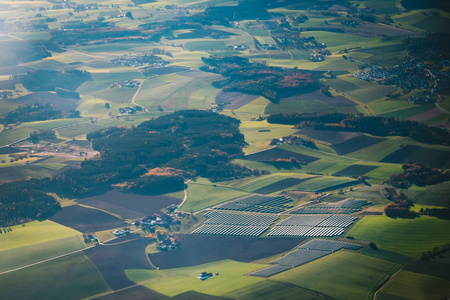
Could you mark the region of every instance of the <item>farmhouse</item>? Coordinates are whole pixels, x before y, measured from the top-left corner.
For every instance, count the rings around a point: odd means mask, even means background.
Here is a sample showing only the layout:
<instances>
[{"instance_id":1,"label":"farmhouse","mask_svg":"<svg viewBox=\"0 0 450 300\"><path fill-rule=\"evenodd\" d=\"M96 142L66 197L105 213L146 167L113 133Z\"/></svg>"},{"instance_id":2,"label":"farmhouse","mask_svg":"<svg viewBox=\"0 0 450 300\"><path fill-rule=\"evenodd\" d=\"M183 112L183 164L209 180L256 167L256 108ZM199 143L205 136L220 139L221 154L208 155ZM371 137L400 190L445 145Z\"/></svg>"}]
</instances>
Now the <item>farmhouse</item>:
<instances>
[{"instance_id":1,"label":"farmhouse","mask_svg":"<svg viewBox=\"0 0 450 300\"><path fill-rule=\"evenodd\" d=\"M200 275L200 280L202 280L202 281L212 277L213 275L212 273L204 272L203 271Z\"/></svg>"}]
</instances>

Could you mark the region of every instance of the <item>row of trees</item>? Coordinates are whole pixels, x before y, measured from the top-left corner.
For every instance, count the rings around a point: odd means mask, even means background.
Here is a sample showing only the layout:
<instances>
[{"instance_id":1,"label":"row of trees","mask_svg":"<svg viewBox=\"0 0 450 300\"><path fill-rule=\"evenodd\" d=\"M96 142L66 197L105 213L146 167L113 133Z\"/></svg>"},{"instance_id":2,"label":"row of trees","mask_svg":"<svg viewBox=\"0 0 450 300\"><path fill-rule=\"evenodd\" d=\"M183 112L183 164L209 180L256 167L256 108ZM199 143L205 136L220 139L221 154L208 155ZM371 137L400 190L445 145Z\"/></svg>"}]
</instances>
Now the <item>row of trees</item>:
<instances>
[{"instance_id":1,"label":"row of trees","mask_svg":"<svg viewBox=\"0 0 450 300\"><path fill-rule=\"evenodd\" d=\"M295 125L296 128L311 127L318 130L357 131L379 136L408 136L420 142L434 144L448 145L450 142L450 133L445 129L426 125L413 121L377 116L366 116L362 114L328 113L317 113L309 114L296 112L286 113L270 115L267 120L270 123L274 123L290 125Z\"/></svg>"},{"instance_id":2,"label":"row of trees","mask_svg":"<svg viewBox=\"0 0 450 300\"><path fill-rule=\"evenodd\" d=\"M412 184L416 184L418 186L424 186L437 184L443 182L450 180L450 174L447 170L434 169L427 165L416 163L407 163L402 166L403 170L404 170L403 174L397 175L393 173L387 183L397 188L406 189L412 185Z\"/></svg>"},{"instance_id":3,"label":"row of trees","mask_svg":"<svg viewBox=\"0 0 450 300\"><path fill-rule=\"evenodd\" d=\"M51 104L47 103L42 104L37 103L31 104L22 105L13 110L9 112L1 119L1 123L5 126L15 123L29 122L58 119L65 118L75 118L80 117L80 112L76 111L64 112L60 110L56 110Z\"/></svg>"}]
</instances>

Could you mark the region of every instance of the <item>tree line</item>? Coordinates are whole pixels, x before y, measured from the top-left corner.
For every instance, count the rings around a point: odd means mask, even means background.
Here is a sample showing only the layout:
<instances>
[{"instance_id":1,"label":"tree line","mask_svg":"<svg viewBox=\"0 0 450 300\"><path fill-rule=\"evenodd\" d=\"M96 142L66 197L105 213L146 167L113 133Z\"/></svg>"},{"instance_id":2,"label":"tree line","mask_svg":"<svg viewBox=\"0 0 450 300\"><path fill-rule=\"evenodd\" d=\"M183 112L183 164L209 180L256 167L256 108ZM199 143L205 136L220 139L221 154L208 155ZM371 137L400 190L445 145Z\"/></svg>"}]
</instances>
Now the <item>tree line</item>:
<instances>
[{"instance_id":1,"label":"tree line","mask_svg":"<svg viewBox=\"0 0 450 300\"><path fill-rule=\"evenodd\" d=\"M270 115L267 120L270 123L275 123L289 125L295 125L295 128L311 127L317 130L353 131L367 133L378 136L408 136L415 140L423 143L447 145L450 143L450 134L446 129L426 125L413 121L397 119L392 117L388 118L379 116L366 116L362 114L328 113L316 113L310 114L298 112L290 112Z\"/></svg>"},{"instance_id":2,"label":"tree line","mask_svg":"<svg viewBox=\"0 0 450 300\"><path fill-rule=\"evenodd\" d=\"M4 126L15 123L30 122L38 121L59 119L64 118L75 118L80 117L80 112L75 110L67 112L63 112L62 110L56 110L52 104L46 103L40 104L36 103L34 104L28 104L22 105L11 111L6 114L0 121Z\"/></svg>"}]
</instances>

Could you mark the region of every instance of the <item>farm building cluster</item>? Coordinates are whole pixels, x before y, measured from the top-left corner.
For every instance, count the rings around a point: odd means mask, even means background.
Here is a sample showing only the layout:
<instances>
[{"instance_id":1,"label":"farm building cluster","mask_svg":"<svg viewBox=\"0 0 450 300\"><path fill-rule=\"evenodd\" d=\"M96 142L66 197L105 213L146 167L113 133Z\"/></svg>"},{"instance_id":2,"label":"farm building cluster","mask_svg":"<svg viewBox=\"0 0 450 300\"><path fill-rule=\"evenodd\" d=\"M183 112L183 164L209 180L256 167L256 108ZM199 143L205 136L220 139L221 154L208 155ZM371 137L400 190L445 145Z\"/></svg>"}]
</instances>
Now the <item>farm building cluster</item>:
<instances>
[{"instance_id":1,"label":"farm building cluster","mask_svg":"<svg viewBox=\"0 0 450 300\"><path fill-rule=\"evenodd\" d=\"M108 86L111 88L119 87L126 88L133 88L140 85L140 82L136 80L126 80L122 81L118 81L110 84L112 85Z\"/></svg>"}]
</instances>

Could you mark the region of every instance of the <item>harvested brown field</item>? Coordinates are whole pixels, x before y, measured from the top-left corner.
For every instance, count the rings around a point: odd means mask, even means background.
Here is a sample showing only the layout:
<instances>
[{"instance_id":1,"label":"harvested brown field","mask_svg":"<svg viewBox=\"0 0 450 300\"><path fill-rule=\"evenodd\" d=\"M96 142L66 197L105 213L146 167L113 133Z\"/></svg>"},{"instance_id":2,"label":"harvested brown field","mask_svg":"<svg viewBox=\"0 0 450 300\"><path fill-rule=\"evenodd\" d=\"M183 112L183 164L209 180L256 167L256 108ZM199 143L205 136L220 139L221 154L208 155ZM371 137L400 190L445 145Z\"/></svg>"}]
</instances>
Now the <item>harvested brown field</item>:
<instances>
[{"instance_id":1,"label":"harvested brown field","mask_svg":"<svg viewBox=\"0 0 450 300\"><path fill-rule=\"evenodd\" d=\"M21 174L13 167L3 167L5 168L0 168L0 183L19 180L23 178Z\"/></svg>"},{"instance_id":2,"label":"harvested brown field","mask_svg":"<svg viewBox=\"0 0 450 300\"><path fill-rule=\"evenodd\" d=\"M358 132L331 131L323 130L306 129L302 129L302 130L296 132L296 134L300 134L305 135L311 138L320 140L333 144L338 144L344 142L348 140L356 137L362 135L362 133Z\"/></svg>"},{"instance_id":3,"label":"harvested brown field","mask_svg":"<svg viewBox=\"0 0 450 300\"><path fill-rule=\"evenodd\" d=\"M76 109L78 100L70 98L65 98L59 97L56 93L48 92L35 92L15 99L14 102L20 104L49 103L53 105L55 109L66 111L74 110Z\"/></svg>"},{"instance_id":4,"label":"harvested brown field","mask_svg":"<svg viewBox=\"0 0 450 300\"><path fill-rule=\"evenodd\" d=\"M85 232L92 231L92 232L99 231L116 228L124 226L124 222L120 219L102 211L88 208L76 205L65 207L60 211L50 218L50 220L65 226L72 228L81 232Z\"/></svg>"},{"instance_id":5,"label":"harvested brown field","mask_svg":"<svg viewBox=\"0 0 450 300\"><path fill-rule=\"evenodd\" d=\"M126 299L139 300L146 300L161 299L162 295L141 285L138 285L133 287L119 291L103 296L96 298L92 298L98 300L122 300Z\"/></svg>"},{"instance_id":6,"label":"harvested brown field","mask_svg":"<svg viewBox=\"0 0 450 300\"><path fill-rule=\"evenodd\" d=\"M238 92L221 92L215 97L215 101L218 106L223 105L226 109L230 109L232 110L237 109L249 103L259 97L256 95L251 95Z\"/></svg>"},{"instance_id":7,"label":"harvested brown field","mask_svg":"<svg viewBox=\"0 0 450 300\"><path fill-rule=\"evenodd\" d=\"M340 155L344 155L373 145L385 140L387 139L382 138L377 138L365 135L360 135L353 138L338 144L335 144L331 146L336 152L336 153Z\"/></svg>"},{"instance_id":8,"label":"harvested brown field","mask_svg":"<svg viewBox=\"0 0 450 300\"><path fill-rule=\"evenodd\" d=\"M302 242L304 238L257 238L241 237L190 235L181 234L176 235L181 243L181 248L166 252L162 252L148 255L154 265L163 269L172 268L184 267L207 263L225 259L230 259L242 262L249 262L282 253L290 250Z\"/></svg>"},{"instance_id":9,"label":"harvested brown field","mask_svg":"<svg viewBox=\"0 0 450 300\"><path fill-rule=\"evenodd\" d=\"M441 115L445 113L443 112L437 108L433 108L433 109L427 111L413 116L406 119L408 120L420 122L422 122L439 117Z\"/></svg>"},{"instance_id":10,"label":"harvested brown field","mask_svg":"<svg viewBox=\"0 0 450 300\"><path fill-rule=\"evenodd\" d=\"M153 269L148 260L145 253L145 249L148 245L148 241L134 234L132 234L116 239L110 243L101 245L83 251L99 270L112 290L118 290L135 284L128 279L124 271L127 269Z\"/></svg>"},{"instance_id":11,"label":"harvested brown field","mask_svg":"<svg viewBox=\"0 0 450 300\"><path fill-rule=\"evenodd\" d=\"M134 219L145 217L158 212L162 209L172 204L180 204L182 199L164 196L148 196L129 193L125 193L115 190L102 195L77 200L77 202L86 205L110 212L121 216L125 218Z\"/></svg>"},{"instance_id":12,"label":"harvested brown field","mask_svg":"<svg viewBox=\"0 0 450 300\"><path fill-rule=\"evenodd\" d=\"M365 174L379 167L377 166L360 165L354 164L332 175L335 176L360 176Z\"/></svg>"},{"instance_id":13,"label":"harvested brown field","mask_svg":"<svg viewBox=\"0 0 450 300\"><path fill-rule=\"evenodd\" d=\"M282 190L286 189L311 179L312 177L308 178L301 179L295 178L287 178L280 181L276 182L254 191L254 193L265 194L269 194Z\"/></svg>"},{"instance_id":14,"label":"harvested brown field","mask_svg":"<svg viewBox=\"0 0 450 300\"><path fill-rule=\"evenodd\" d=\"M310 163L314 161L318 160L318 158L313 157L293 152L282 149L276 148L271 149L267 150L248 155L245 158L246 160L262 162L267 162L274 161L278 159L285 159L296 158L299 162Z\"/></svg>"},{"instance_id":15,"label":"harvested brown field","mask_svg":"<svg viewBox=\"0 0 450 300\"><path fill-rule=\"evenodd\" d=\"M407 145L391 153L387 156L383 158L380 162L393 163L399 163L403 162L406 158L419 149L420 149L420 147L413 145Z\"/></svg>"}]
</instances>

